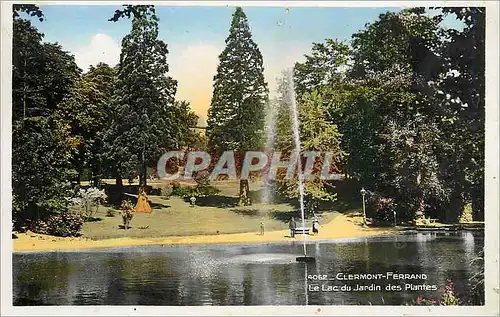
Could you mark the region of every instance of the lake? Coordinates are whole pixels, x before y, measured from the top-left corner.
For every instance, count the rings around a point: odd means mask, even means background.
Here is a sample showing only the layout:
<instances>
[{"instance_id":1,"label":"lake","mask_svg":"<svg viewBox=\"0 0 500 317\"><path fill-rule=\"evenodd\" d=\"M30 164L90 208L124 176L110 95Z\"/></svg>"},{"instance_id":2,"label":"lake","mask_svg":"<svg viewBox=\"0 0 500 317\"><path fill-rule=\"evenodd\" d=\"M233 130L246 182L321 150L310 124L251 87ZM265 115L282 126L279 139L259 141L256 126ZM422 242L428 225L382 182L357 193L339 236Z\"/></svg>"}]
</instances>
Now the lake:
<instances>
[{"instance_id":1,"label":"lake","mask_svg":"<svg viewBox=\"0 0 500 317\"><path fill-rule=\"evenodd\" d=\"M13 295L14 305L158 305L167 306L190 305L408 305L419 296L431 296L436 299L440 296L439 288L445 286L448 278L453 281L456 291L465 303L471 298L470 276L483 268L470 262L484 249L484 232L461 231L452 233L436 232L422 232L365 238L318 242L312 242L307 245L307 253L317 259L314 263L299 263L294 260L304 252L300 236L296 242L259 245L223 245L157 246L107 249L72 252L19 252L13 254Z\"/></svg>"}]
</instances>

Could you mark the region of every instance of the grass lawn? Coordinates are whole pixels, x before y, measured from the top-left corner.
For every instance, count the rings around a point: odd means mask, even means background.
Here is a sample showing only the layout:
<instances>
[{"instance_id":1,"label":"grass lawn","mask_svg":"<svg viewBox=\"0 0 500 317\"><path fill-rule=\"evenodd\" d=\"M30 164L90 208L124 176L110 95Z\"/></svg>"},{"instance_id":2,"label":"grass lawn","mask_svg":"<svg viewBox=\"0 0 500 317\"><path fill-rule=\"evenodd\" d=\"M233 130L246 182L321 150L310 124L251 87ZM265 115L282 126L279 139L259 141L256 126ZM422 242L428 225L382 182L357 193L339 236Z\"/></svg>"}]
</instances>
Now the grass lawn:
<instances>
[{"instance_id":1,"label":"grass lawn","mask_svg":"<svg viewBox=\"0 0 500 317\"><path fill-rule=\"evenodd\" d=\"M122 222L121 215L117 212L114 217L106 217L107 207L102 206L94 217L101 220L85 223L82 233L86 237L92 239L102 239L124 237L155 237L178 236L209 234L219 234L250 232L259 232L259 224L263 220L266 231L281 230L288 229L288 222L291 217L299 215L297 208L287 203L277 204L268 204L255 203L251 206L243 207L236 206L239 188L237 183L227 182L216 183L212 183L222 191L219 195L205 199L201 198L197 202L197 206L192 207L189 203L178 197L172 197L168 199L158 196L148 196L152 202L153 211L151 214L139 213L135 214L130 224L132 228L125 230L121 228ZM322 212L320 222L324 224L332 220L339 213L335 212ZM259 185L254 183L249 189L253 190L258 189Z\"/></svg>"},{"instance_id":2,"label":"grass lawn","mask_svg":"<svg viewBox=\"0 0 500 317\"><path fill-rule=\"evenodd\" d=\"M243 207L237 206L238 201L239 185L238 181L214 181L210 184L220 189L220 194L209 197L199 197L194 207L179 197L173 197L169 199L159 196L149 195L153 210L152 214L139 213L135 214L130 224L131 228L127 230L122 229L122 218L119 211L115 209L115 217L107 217L107 207L102 205L95 217L97 221L85 223L82 232L84 237L96 240L125 237L136 238L153 238L175 236L210 235L235 233L258 232L260 221L264 222L266 232L277 230L288 230L288 222L292 216L296 217L298 226L301 226L298 207L288 203L264 204L259 202L261 185L258 181L250 182L250 193L254 202L251 206ZM363 222L361 208L358 201L351 201L344 198L327 207L319 214L321 226L328 223L341 213L347 216L352 223L361 226ZM425 228L445 228L453 225L434 222L416 227ZM160 187L166 184L161 181L149 182L153 187ZM465 227L476 227L485 223L460 224ZM183 185L194 185L193 181ZM311 227L311 223L307 220L307 226ZM107 180L111 183L115 180Z\"/></svg>"}]
</instances>

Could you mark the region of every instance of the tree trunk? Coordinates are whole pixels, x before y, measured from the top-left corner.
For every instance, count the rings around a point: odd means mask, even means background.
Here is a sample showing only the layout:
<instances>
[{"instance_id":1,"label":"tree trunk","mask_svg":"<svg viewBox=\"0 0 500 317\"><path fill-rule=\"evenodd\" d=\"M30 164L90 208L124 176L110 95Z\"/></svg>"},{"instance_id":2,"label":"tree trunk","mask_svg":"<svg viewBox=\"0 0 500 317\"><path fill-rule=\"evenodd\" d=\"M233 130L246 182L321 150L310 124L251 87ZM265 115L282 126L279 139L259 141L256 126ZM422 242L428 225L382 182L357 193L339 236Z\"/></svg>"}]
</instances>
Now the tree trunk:
<instances>
[{"instance_id":1,"label":"tree trunk","mask_svg":"<svg viewBox=\"0 0 500 317\"><path fill-rule=\"evenodd\" d=\"M456 188L454 192L452 195L450 204L446 210L445 217L445 219L444 219L446 223L457 223L464 209L464 202L461 191L457 190Z\"/></svg>"},{"instance_id":2,"label":"tree trunk","mask_svg":"<svg viewBox=\"0 0 500 317\"><path fill-rule=\"evenodd\" d=\"M99 172L97 167L96 166L92 166L91 168L92 172L92 177L91 179L93 188L94 187L98 187L100 180Z\"/></svg>"},{"instance_id":3,"label":"tree trunk","mask_svg":"<svg viewBox=\"0 0 500 317\"><path fill-rule=\"evenodd\" d=\"M81 178L83 173L82 168L79 167L77 171L77 179L76 181L78 185L81 185Z\"/></svg>"},{"instance_id":4,"label":"tree trunk","mask_svg":"<svg viewBox=\"0 0 500 317\"><path fill-rule=\"evenodd\" d=\"M145 160L143 158L141 165L140 175L139 180L139 184L141 188L145 188L147 185L147 168Z\"/></svg>"},{"instance_id":5,"label":"tree trunk","mask_svg":"<svg viewBox=\"0 0 500 317\"><path fill-rule=\"evenodd\" d=\"M479 189L477 188L474 189L472 195L472 202L473 220L476 221L484 221L484 187L481 186Z\"/></svg>"},{"instance_id":6,"label":"tree trunk","mask_svg":"<svg viewBox=\"0 0 500 317\"><path fill-rule=\"evenodd\" d=\"M120 187L124 186L123 185L123 180L121 176L121 174L118 174L116 178L116 185Z\"/></svg>"},{"instance_id":7,"label":"tree trunk","mask_svg":"<svg viewBox=\"0 0 500 317\"><path fill-rule=\"evenodd\" d=\"M458 169L455 173L455 183L452 194L450 200L450 205L448 209L447 207L445 218L445 222L450 223L458 223L460 216L463 212L465 204L464 197L464 184L466 184L466 180L465 173L463 169Z\"/></svg>"},{"instance_id":8,"label":"tree trunk","mask_svg":"<svg viewBox=\"0 0 500 317\"><path fill-rule=\"evenodd\" d=\"M123 181L121 173L121 172L118 168L117 172L116 177L117 196L118 200L114 203L121 204L123 197Z\"/></svg>"},{"instance_id":9,"label":"tree trunk","mask_svg":"<svg viewBox=\"0 0 500 317\"><path fill-rule=\"evenodd\" d=\"M27 60L25 56L24 62L24 66L23 81L23 124L26 117L26 99L27 89L26 80L26 76Z\"/></svg>"},{"instance_id":10,"label":"tree trunk","mask_svg":"<svg viewBox=\"0 0 500 317\"><path fill-rule=\"evenodd\" d=\"M423 219L425 216L425 203L423 197L421 197L419 201L419 207L418 205L416 212L415 210L415 214L413 218L416 220Z\"/></svg>"},{"instance_id":11,"label":"tree trunk","mask_svg":"<svg viewBox=\"0 0 500 317\"><path fill-rule=\"evenodd\" d=\"M251 205L251 202L249 196L249 184L248 180L245 180L241 179L240 182L239 202L239 205L242 206L246 206Z\"/></svg>"},{"instance_id":12,"label":"tree trunk","mask_svg":"<svg viewBox=\"0 0 500 317\"><path fill-rule=\"evenodd\" d=\"M145 155L145 141L143 141L143 146L141 158L141 166L139 178L139 184L141 188L145 188L147 184L147 167Z\"/></svg>"}]
</instances>

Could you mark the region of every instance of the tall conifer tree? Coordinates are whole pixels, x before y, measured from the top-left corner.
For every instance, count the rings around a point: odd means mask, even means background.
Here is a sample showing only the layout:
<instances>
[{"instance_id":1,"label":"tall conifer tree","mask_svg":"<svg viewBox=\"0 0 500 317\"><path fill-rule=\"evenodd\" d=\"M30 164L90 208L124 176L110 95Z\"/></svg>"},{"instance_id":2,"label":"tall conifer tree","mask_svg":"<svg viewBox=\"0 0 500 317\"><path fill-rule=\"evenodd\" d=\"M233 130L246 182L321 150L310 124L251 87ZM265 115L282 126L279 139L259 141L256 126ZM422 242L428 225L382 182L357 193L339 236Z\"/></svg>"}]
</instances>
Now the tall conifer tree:
<instances>
[{"instance_id":1,"label":"tall conifer tree","mask_svg":"<svg viewBox=\"0 0 500 317\"><path fill-rule=\"evenodd\" d=\"M268 96L268 90L263 73L263 59L257 44L253 41L247 18L241 7L237 7L234 13L225 48L219 56L219 62L217 73L214 77L214 90L207 122L207 134L211 148L216 152L227 150L243 151L248 150L255 150L261 147L263 142L264 118L264 111ZM250 203L248 196L248 182L243 179L240 183L240 203L246 205Z\"/></svg>"},{"instance_id":2,"label":"tall conifer tree","mask_svg":"<svg viewBox=\"0 0 500 317\"><path fill-rule=\"evenodd\" d=\"M118 77L111 117L113 118L105 140L105 150L109 161L116 169L117 183L121 185L121 176L132 178L139 167L140 185L145 187L147 178L146 173L146 166L157 158L161 152L176 144L176 139L169 136L178 134L173 130L172 119L176 112L174 100L177 84L167 73L169 69L167 62L167 44L158 39L158 19L153 5L126 5L125 9L116 11L114 17L109 21L116 21L123 17L132 18L132 30L122 39L122 49L117 73Z\"/></svg>"}]
</instances>

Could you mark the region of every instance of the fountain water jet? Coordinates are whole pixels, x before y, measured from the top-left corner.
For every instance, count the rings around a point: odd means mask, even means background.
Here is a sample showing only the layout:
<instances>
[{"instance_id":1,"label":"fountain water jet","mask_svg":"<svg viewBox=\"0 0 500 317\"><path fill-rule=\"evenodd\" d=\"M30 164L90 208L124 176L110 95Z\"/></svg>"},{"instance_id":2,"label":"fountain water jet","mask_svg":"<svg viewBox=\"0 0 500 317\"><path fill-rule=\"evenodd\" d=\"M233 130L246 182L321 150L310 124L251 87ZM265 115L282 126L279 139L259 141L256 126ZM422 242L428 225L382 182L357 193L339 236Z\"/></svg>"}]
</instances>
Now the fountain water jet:
<instances>
[{"instance_id":1,"label":"fountain water jet","mask_svg":"<svg viewBox=\"0 0 500 317\"><path fill-rule=\"evenodd\" d=\"M300 162L301 146L300 135L299 131L300 127L298 109L296 99L295 89L293 77L293 68L287 72L287 85L288 93L290 94L289 99L290 103L292 124L294 141L295 145L295 150L297 154L299 163L297 168L298 176L298 181L299 201L301 213L302 223L302 228L305 229L304 198L304 178ZM314 261L314 257L307 257L306 238L306 234L303 230L302 237L303 235L303 243L304 257L297 257L296 260L300 262L310 262Z\"/></svg>"},{"instance_id":2,"label":"fountain water jet","mask_svg":"<svg viewBox=\"0 0 500 317\"><path fill-rule=\"evenodd\" d=\"M298 161L300 164L301 145L299 128L300 130L300 124L293 77L293 68L285 72L285 99L290 109L290 118L292 122L293 137L295 146L295 151L297 155ZM271 153L274 149L274 145L276 137L276 126L278 106L268 103L265 120L266 132L267 137L265 151ZM302 222L302 228L305 229L304 199L305 193L304 182L304 178L301 166L297 163L299 200ZM264 180L263 189L261 198L263 203L269 203L272 189L269 183ZM303 243L304 257L297 257L296 260L300 262L311 262L315 261L314 257L307 257L306 238L306 234L303 230Z\"/></svg>"},{"instance_id":3,"label":"fountain water jet","mask_svg":"<svg viewBox=\"0 0 500 317\"><path fill-rule=\"evenodd\" d=\"M266 113L265 122L266 134L267 136L265 148L266 153L271 153L274 149L276 130L277 110L277 106L272 104L271 102L268 102ZM264 203L270 203L272 194L271 196L272 187L265 178L264 180L261 201Z\"/></svg>"}]
</instances>

